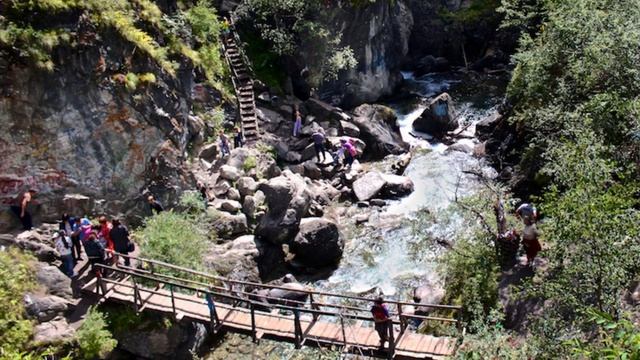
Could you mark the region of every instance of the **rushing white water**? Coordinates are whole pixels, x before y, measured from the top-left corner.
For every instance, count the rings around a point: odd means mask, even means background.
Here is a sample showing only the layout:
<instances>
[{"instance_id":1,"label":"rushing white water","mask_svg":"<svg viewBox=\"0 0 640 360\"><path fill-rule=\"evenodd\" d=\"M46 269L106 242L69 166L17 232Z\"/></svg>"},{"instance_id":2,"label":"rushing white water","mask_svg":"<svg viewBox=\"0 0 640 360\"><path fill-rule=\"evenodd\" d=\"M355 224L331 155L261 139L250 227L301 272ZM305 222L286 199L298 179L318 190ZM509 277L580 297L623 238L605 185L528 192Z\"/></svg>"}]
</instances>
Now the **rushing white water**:
<instances>
[{"instance_id":1,"label":"rushing white water","mask_svg":"<svg viewBox=\"0 0 640 360\"><path fill-rule=\"evenodd\" d=\"M405 174L414 182L415 190L411 195L391 203L383 213L373 215L369 221L376 226L366 226L355 230L355 234L350 234L340 266L327 280L318 282L315 286L327 290L362 294L378 287L385 295L398 299L408 299L411 287L420 284L437 282L438 278L435 269L435 259L441 249L430 240L436 238L450 240L465 230L461 216L449 206L456 195L460 197L471 194L479 187L478 179L467 171L480 171L490 175L495 172L482 161L467 153L447 150L448 146L434 140L426 134L420 134L412 131L412 124L426 107L426 99L445 91L450 92L459 113L459 121L465 135L473 135L475 131L474 123L485 117L496 105L503 89L498 86L492 94L490 89L482 98L470 98L458 89L465 83L456 78L439 75L428 75L417 79L405 72L406 89L417 97L412 104L406 101L388 104L396 111L402 137L414 148L418 148ZM436 223L420 222L416 219L425 208L437 217ZM473 148L478 140L467 138L459 142ZM414 231L414 226L426 226L418 232Z\"/></svg>"}]
</instances>

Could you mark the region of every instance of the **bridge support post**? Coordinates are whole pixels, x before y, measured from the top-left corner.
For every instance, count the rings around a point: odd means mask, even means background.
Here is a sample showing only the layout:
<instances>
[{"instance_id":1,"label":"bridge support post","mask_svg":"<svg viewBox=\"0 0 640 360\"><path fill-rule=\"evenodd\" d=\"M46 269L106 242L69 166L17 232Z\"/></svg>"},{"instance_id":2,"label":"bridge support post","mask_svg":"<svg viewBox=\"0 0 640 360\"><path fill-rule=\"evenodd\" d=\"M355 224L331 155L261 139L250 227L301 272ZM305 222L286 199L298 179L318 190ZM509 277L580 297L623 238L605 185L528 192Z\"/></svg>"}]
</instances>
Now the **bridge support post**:
<instances>
[{"instance_id":1,"label":"bridge support post","mask_svg":"<svg viewBox=\"0 0 640 360\"><path fill-rule=\"evenodd\" d=\"M138 299L139 297L139 291L137 283L135 280L136 279L132 277L132 281L134 286L133 301L134 299L134 309L137 314L139 311Z\"/></svg>"},{"instance_id":2,"label":"bridge support post","mask_svg":"<svg viewBox=\"0 0 640 360\"><path fill-rule=\"evenodd\" d=\"M295 347L296 349L300 349L302 347L303 335L300 322L300 314L298 310L294 310L294 325L295 343Z\"/></svg>"},{"instance_id":3,"label":"bridge support post","mask_svg":"<svg viewBox=\"0 0 640 360\"><path fill-rule=\"evenodd\" d=\"M210 320L210 326L212 331L215 332L218 327L220 326L220 322L217 313L214 300L211 293L207 292L205 296L209 310Z\"/></svg>"},{"instance_id":4,"label":"bridge support post","mask_svg":"<svg viewBox=\"0 0 640 360\"><path fill-rule=\"evenodd\" d=\"M169 285L170 292L171 298L172 310L174 317L176 316L176 312L175 301L173 285Z\"/></svg>"},{"instance_id":5,"label":"bridge support post","mask_svg":"<svg viewBox=\"0 0 640 360\"><path fill-rule=\"evenodd\" d=\"M315 310L319 310L319 309L318 305L315 304L313 296L313 293L309 293L309 297L310 305L311 309ZM314 322L318 319L318 314L314 312L312 314Z\"/></svg>"},{"instance_id":6,"label":"bridge support post","mask_svg":"<svg viewBox=\"0 0 640 360\"><path fill-rule=\"evenodd\" d=\"M393 359L395 354L395 338L393 322L390 319L389 321L388 332L389 330L388 339L389 345L387 357L389 359Z\"/></svg>"},{"instance_id":7,"label":"bridge support post","mask_svg":"<svg viewBox=\"0 0 640 360\"><path fill-rule=\"evenodd\" d=\"M251 301L250 303L249 301L251 318L252 338L254 343L257 343L257 333L256 324L255 313L255 309L253 301Z\"/></svg>"},{"instance_id":8,"label":"bridge support post","mask_svg":"<svg viewBox=\"0 0 640 360\"><path fill-rule=\"evenodd\" d=\"M398 315L400 323L400 336L404 333L407 327L407 320L402 311L402 305L398 303L397 306Z\"/></svg>"}]
</instances>

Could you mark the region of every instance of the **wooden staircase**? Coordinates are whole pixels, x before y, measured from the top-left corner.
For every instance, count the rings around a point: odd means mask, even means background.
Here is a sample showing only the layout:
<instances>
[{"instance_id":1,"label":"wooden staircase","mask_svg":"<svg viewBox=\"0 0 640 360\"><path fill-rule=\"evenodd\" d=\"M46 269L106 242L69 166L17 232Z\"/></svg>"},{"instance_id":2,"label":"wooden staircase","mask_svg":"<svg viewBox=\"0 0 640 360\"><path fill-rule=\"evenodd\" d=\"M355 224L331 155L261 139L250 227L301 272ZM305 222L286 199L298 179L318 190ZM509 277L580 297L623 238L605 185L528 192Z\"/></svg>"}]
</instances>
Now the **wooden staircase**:
<instances>
[{"instance_id":1,"label":"wooden staircase","mask_svg":"<svg viewBox=\"0 0 640 360\"><path fill-rule=\"evenodd\" d=\"M258 120L256 110L253 83L248 60L239 46L239 38L235 32L231 31L228 35L223 36L224 54L232 73L232 79L238 103L240 126L247 144L255 143L259 139Z\"/></svg>"}]
</instances>

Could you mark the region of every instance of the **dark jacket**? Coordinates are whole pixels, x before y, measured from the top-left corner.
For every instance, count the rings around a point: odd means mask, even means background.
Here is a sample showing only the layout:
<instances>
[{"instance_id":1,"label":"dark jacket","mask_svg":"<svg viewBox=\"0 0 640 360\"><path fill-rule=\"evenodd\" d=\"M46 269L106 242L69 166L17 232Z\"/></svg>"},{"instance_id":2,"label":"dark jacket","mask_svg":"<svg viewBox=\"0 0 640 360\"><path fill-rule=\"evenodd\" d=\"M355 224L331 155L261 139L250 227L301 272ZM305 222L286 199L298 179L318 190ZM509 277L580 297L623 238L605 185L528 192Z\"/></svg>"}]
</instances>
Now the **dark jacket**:
<instances>
[{"instance_id":1,"label":"dark jacket","mask_svg":"<svg viewBox=\"0 0 640 360\"><path fill-rule=\"evenodd\" d=\"M127 252L128 246L130 241L129 236L128 229L124 225L120 224L110 230L110 237L114 244L114 248L116 252L125 253Z\"/></svg>"},{"instance_id":2,"label":"dark jacket","mask_svg":"<svg viewBox=\"0 0 640 360\"><path fill-rule=\"evenodd\" d=\"M96 239L92 240L84 243L84 245L85 251L88 257L98 258L100 259L104 259L105 252L104 248L100 242Z\"/></svg>"}]
</instances>

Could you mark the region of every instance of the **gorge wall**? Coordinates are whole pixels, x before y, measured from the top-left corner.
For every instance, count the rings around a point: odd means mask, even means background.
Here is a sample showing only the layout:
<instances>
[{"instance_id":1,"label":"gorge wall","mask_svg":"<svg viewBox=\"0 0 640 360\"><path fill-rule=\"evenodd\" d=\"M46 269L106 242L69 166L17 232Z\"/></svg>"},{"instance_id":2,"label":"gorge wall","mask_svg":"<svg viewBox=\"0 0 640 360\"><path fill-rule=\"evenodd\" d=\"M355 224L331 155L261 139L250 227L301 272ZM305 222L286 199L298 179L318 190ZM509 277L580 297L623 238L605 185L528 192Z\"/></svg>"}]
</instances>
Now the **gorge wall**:
<instances>
[{"instance_id":1,"label":"gorge wall","mask_svg":"<svg viewBox=\"0 0 640 360\"><path fill-rule=\"evenodd\" d=\"M199 119L189 116L191 87L193 82L192 68L184 65L174 77L165 74L151 61L115 36L103 36L100 42L91 46L61 47L52 55L56 70L49 72L24 64L7 54L0 55L0 126L3 130L0 134L0 150L4 155L0 167L0 199L4 208L21 191L32 188L38 191L41 208L36 213L47 219L59 216L64 194L75 193L91 197L91 204L84 204L98 212L107 211L113 214L139 212L144 205L142 194L145 189L166 200L173 198L180 189L192 183L191 177L183 168L184 156L189 145L201 140L204 124ZM124 63L133 64L131 71L156 73L154 84L138 85L134 91L125 87L120 66ZM10 218L4 216L2 222L5 227Z\"/></svg>"}]
</instances>

